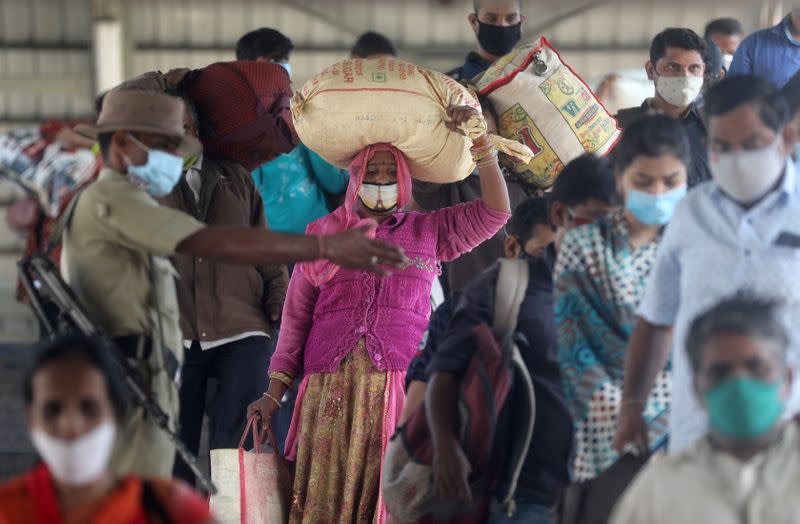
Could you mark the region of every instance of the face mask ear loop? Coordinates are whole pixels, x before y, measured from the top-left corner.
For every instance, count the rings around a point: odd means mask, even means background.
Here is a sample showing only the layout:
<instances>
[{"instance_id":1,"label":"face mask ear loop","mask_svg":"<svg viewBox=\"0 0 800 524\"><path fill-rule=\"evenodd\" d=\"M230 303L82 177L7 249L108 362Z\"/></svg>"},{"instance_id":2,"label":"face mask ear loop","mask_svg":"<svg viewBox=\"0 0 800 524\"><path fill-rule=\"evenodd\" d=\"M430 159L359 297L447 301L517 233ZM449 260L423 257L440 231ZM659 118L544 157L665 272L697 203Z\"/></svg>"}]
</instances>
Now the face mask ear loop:
<instances>
[{"instance_id":1,"label":"face mask ear loop","mask_svg":"<svg viewBox=\"0 0 800 524\"><path fill-rule=\"evenodd\" d=\"M128 132L127 135L135 145L149 155L150 153L150 148L145 145L132 134L133 133ZM122 156L127 168L134 166L128 155L124 154Z\"/></svg>"},{"instance_id":2,"label":"face mask ear loop","mask_svg":"<svg viewBox=\"0 0 800 524\"><path fill-rule=\"evenodd\" d=\"M135 145L145 152L148 153L150 152L151 148L147 146L138 139L131 133L127 133L128 137L132 140Z\"/></svg>"}]
</instances>

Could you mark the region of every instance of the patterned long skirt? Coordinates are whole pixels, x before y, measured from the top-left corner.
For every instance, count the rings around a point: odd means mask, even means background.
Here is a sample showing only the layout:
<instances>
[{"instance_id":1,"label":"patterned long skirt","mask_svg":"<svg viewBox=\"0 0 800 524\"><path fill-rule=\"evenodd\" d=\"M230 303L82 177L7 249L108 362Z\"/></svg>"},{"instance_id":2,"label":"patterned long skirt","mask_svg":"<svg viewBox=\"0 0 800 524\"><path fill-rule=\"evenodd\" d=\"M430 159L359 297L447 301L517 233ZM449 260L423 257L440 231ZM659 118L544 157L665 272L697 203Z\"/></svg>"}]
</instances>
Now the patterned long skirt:
<instances>
[{"instance_id":1,"label":"patterned long skirt","mask_svg":"<svg viewBox=\"0 0 800 524\"><path fill-rule=\"evenodd\" d=\"M320 524L335 523L384 524L386 512L380 496L381 466L387 443L393 432L403 406L404 396L403 390L404 372L385 372L374 367L362 340L343 361L338 372L313 374L306 377L301 384L287 443L287 457L295 460L295 476L289 522L293 524Z\"/></svg>"}]
</instances>

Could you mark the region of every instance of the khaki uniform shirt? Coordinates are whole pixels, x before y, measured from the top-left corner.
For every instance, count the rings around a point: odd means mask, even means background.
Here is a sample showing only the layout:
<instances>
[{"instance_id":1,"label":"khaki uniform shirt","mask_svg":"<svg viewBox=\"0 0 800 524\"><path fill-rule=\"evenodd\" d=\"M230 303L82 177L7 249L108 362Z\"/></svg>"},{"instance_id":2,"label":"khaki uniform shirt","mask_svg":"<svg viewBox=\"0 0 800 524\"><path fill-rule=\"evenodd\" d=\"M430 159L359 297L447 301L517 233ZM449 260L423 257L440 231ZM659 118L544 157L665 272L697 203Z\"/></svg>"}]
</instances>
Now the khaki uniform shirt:
<instances>
[{"instance_id":1,"label":"khaki uniform shirt","mask_svg":"<svg viewBox=\"0 0 800 524\"><path fill-rule=\"evenodd\" d=\"M112 337L131 335L146 335L152 338L155 345L162 345L175 353L178 360L182 361L182 338L179 325L179 313L175 287L176 272L166 257L174 254L178 243L204 227L203 223L182 212L160 205L148 193L132 184L128 177L108 168L101 170L98 180L80 194L69 224L64 233L61 269L65 279L75 291L90 316L106 334Z\"/></svg>"},{"instance_id":2,"label":"khaki uniform shirt","mask_svg":"<svg viewBox=\"0 0 800 524\"><path fill-rule=\"evenodd\" d=\"M727 453L714 449L706 437L680 454L664 458L643 470L619 502L611 520L612 524L671 523L696 524L787 524L800 522L800 498L797 491L800 486L800 431L795 423L789 423L778 441L772 447L747 462L740 461Z\"/></svg>"}]
</instances>

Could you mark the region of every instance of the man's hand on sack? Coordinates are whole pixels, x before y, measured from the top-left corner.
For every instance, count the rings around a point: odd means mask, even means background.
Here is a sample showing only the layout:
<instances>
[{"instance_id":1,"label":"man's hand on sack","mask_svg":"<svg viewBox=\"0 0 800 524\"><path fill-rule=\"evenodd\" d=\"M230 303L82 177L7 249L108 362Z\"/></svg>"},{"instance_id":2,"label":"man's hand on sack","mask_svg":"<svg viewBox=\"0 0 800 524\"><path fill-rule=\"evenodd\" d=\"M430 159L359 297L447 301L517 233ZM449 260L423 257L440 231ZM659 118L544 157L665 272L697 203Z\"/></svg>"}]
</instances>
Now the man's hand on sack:
<instances>
[{"instance_id":1,"label":"man's hand on sack","mask_svg":"<svg viewBox=\"0 0 800 524\"><path fill-rule=\"evenodd\" d=\"M438 499L461 502L468 504L472 503L472 497L468 479L471 469L470 463L458 441L454 438L450 443L436 447L433 460L434 493Z\"/></svg>"},{"instance_id":2,"label":"man's hand on sack","mask_svg":"<svg viewBox=\"0 0 800 524\"><path fill-rule=\"evenodd\" d=\"M446 122L446 126L452 131L463 135L464 131L460 127L467 123L472 117L482 117L481 113L477 110L469 106L452 106L447 109L447 115L451 121Z\"/></svg>"},{"instance_id":3,"label":"man's hand on sack","mask_svg":"<svg viewBox=\"0 0 800 524\"><path fill-rule=\"evenodd\" d=\"M173 69L167 72L164 76L169 86L174 89L177 88L186 75L191 69L185 68L179 68L177 69Z\"/></svg>"}]
</instances>

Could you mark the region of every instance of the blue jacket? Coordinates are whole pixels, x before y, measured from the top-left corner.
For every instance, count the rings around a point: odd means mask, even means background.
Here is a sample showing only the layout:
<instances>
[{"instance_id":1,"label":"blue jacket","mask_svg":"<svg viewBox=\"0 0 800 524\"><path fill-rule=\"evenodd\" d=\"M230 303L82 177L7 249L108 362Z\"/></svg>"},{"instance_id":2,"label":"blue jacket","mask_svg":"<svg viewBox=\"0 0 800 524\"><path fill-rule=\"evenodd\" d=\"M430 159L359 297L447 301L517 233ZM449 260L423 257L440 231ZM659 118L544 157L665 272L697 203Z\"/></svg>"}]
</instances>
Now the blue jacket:
<instances>
[{"instance_id":1,"label":"blue jacket","mask_svg":"<svg viewBox=\"0 0 800 524\"><path fill-rule=\"evenodd\" d=\"M449 76L458 81L466 81L471 80L476 76L486 71L492 64L492 63L482 58L475 52L470 52L467 56L464 64L446 73Z\"/></svg>"},{"instance_id":2,"label":"blue jacket","mask_svg":"<svg viewBox=\"0 0 800 524\"><path fill-rule=\"evenodd\" d=\"M778 88L782 88L800 68L800 42L792 37L790 26L790 18L788 17L774 27L759 31L750 35L742 42L735 55L728 75L741 75L750 74L764 77L770 81Z\"/></svg>"},{"instance_id":3,"label":"blue jacket","mask_svg":"<svg viewBox=\"0 0 800 524\"><path fill-rule=\"evenodd\" d=\"M329 164L303 144L299 144L295 149L257 168L252 174L255 184L262 196L267 222L272 231L303 234L308 224L330 212L326 198L326 193L337 196L346 190L350 176L347 170L337 168Z\"/></svg>"}]
</instances>

